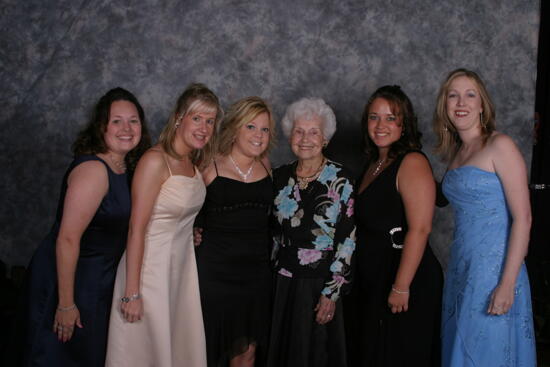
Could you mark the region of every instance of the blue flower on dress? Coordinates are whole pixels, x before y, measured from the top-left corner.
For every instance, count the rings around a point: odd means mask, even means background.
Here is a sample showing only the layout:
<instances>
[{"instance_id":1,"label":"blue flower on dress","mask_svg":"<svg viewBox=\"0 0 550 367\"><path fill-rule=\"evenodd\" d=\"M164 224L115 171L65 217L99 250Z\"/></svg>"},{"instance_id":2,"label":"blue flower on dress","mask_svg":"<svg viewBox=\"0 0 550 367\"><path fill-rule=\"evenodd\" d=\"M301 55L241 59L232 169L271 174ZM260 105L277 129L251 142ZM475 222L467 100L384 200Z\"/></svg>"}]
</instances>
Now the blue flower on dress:
<instances>
[{"instance_id":1,"label":"blue flower on dress","mask_svg":"<svg viewBox=\"0 0 550 367\"><path fill-rule=\"evenodd\" d=\"M279 205L277 205L277 216L280 223L283 219L287 219L294 215L298 207L298 205L296 201L287 197L283 197L280 201Z\"/></svg>"},{"instance_id":2,"label":"blue flower on dress","mask_svg":"<svg viewBox=\"0 0 550 367\"><path fill-rule=\"evenodd\" d=\"M340 210L340 204L337 202L332 205L328 206L326 210L325 215L327 219L326 222L333 224L337 221Z\"/></svg>"},{"instance_id":3,"label":"blue flower on dress","mask_svg":"<svg viewBox=\"0 0 550 367\"><path fill-rule=\"evenodd\" d=\"M317 236L313 243L315 245L315 249L320 250L326 250L332 248L333 242L332 238L325 234L326 235L323 235Z\"/></svg>"},{"instance_id":4,"label":"blue flower on dress","mask_svg":"<svg viewBox=\"0 0 550 367\"><path fill-rule=\"evenodd\" d=\"M339 249L339 253L340 257L350 258L351 260L351 257L355 249L356 245L354 240L348 237L340 247Z\"/></svg>"},{"instance_id":5,"label":"blue flower on dress","mask_svg":"<svg viewBox=\"0 0 550 367\"><path fill-rule=\"evenodd\" d=\"M343 190L341 196L341 201L345 203L349 198L353 190L353 189L352 185L348 182L347 181L344 185Z\"/></svg>"},{"instance_id":6,"label":"blue flower on dress","mask_svg":"<svg viewBox=\"0 0 550 367\"><path fill-rule=\"evenodd\" d=\"M343 265L340 261L336 261L332 263L330 267L330 271L334 273L338 273L342 271Z\"/></svg>"},{"instance_id":7,"label":"blue flower on dress","mask_svg":"<svg viewBox=\"0 0 550 367\"><path fill-rule=\"evenodd\" d=\"M323 170L318 178L318 181L325 185L329 181L333 181L337 178L337 174L341 169L331 164L327 164Z\"/></svg>"}]
</instances>

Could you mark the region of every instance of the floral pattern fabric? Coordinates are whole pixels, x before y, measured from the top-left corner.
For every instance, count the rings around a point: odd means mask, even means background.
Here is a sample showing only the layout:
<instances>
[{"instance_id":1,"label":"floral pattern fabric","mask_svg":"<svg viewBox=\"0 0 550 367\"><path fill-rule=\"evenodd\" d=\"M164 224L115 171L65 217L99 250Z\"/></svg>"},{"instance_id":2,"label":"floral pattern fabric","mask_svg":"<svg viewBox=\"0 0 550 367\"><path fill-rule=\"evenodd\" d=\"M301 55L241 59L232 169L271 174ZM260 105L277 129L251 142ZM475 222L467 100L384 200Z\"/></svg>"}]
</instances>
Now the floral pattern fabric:
<instances>
[{"instance_id":1,"label":"floral pattern fabric","mask_svg":"<svg viewBox=\"0 0 550 367\"><path fill-rule=\"evenodd\" d=\"M301 190L298 185L295 173L297 161L274 170L274 182L276 195L274 203L274 249L275 267L278 274L288 277L317 278L326 278L323 294L335 302L340 297L342 287L349 283L351 259L355 248L355 225L353 212L354 202L354 191L351 176L343 166L328 160L316 181L310 182L307 188Z\"/></svg>"}]
</instances>

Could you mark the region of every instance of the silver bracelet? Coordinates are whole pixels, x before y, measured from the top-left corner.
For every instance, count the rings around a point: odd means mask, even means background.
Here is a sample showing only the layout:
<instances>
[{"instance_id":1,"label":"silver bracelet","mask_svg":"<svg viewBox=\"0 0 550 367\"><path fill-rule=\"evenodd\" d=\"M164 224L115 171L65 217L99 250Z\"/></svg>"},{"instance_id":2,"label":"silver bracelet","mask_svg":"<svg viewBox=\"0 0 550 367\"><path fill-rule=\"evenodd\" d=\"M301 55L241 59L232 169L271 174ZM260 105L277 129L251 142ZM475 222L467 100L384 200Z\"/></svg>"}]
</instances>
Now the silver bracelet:
<instances>
[{"instance_id":1,"label":"silver bracelet","mask_svg":"<svg viewBox=\"0 0 550 367\"><path fill-rule=\"evenodd\" d=\"M76 304L73 304L73 305L66 307L62 307L58 306L57 309L57 311L64 312L69 311L75 309L76 309Z\"/></svg>"},{"instance_id":2,"label":"silver bracelet","mask_svg":"<svg viewBox=\"0 0 550 367\"><path fill-rule=\"evenodd\" d=\"M129 303L131 301L136 300L141 298L141 295L139 293L135 293L128 297L125 296L121 297L121 302L125 303Z\"/></svg>"},{"instance_id":3,"label":"silver bracelet","mask_svg":"<svg viewBox=\"0 0 550 367\"><path fill-rule=\"evenodd\" d=\"M399 290L394 287L394 285L392 285L391 290L397 294L409 294L409 290L404 290L406 291Z\"/></svg>"}]
</instances>

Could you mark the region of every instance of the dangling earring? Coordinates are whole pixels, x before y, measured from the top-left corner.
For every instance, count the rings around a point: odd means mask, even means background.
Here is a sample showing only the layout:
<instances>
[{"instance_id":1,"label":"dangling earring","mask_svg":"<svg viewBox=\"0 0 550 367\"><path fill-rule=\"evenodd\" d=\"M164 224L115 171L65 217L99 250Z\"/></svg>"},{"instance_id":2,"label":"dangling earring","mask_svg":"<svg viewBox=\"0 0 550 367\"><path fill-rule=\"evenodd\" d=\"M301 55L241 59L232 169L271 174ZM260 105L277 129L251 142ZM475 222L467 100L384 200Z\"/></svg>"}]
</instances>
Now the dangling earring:
<instances>
[{"instance_id":1,"label":"dangling earring","mask_svg":"<svg viewBox=\"0 0 550 367\"><path fill-rule=\"evenodd\" d=\"M175 128L177 129L180 125L180 123L178 122L175 123Z\"/></svg>"},{"instance_id":2,"label":"dangling earring","mask_svg":"<svg viewBox=\"0 0 550 367\"><path fill-rule=\"evenodd\" d=\"M486 128L486 125L483 119L483 113L484 112L480 111L480 123L483 128Z\"/></svg>"},{"instance_id":3,"label":"dangling earring","mask_svg":"<svg viewBox=\"0 0 550 367\"><path fill-rule=\"evenodd\" d=\"M446 132L450 131L449 130L447 126L448 125L444 125L443 130Z\"/></svg>"}]
</instances>

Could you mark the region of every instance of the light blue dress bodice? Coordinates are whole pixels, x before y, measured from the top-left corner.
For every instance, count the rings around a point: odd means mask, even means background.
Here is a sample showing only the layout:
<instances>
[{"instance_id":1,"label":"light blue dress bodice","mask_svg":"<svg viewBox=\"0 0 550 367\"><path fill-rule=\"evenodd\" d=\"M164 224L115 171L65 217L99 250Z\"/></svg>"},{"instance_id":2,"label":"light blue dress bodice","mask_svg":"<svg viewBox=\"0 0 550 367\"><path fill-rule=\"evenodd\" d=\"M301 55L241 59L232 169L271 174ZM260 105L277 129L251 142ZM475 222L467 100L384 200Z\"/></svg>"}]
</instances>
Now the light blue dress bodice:
<instances>
[{"instance_id":1,"label":"light blue dress bodice","mask_svg":"<svg viewBox=\"0 0 550 367\"><path fill-rule=\"evenodd\" d=\"M486 171L473 166L464 166L447 172L443 182L443 192L453 206L455 219L455 232L445 281L442 314L442 362L443 367L496 366L532 367L536 365L535 347L529 283L525 266L522 264L516 283L514 303L511 309L505 315L495 316L487 313L491 295L500 280L506 258L511 221L503 186L499 178L495 173Z\"/></svg>"}]
</instances>

